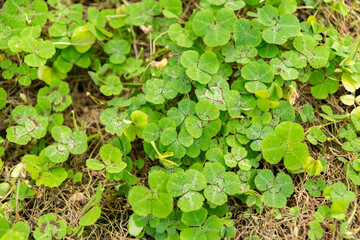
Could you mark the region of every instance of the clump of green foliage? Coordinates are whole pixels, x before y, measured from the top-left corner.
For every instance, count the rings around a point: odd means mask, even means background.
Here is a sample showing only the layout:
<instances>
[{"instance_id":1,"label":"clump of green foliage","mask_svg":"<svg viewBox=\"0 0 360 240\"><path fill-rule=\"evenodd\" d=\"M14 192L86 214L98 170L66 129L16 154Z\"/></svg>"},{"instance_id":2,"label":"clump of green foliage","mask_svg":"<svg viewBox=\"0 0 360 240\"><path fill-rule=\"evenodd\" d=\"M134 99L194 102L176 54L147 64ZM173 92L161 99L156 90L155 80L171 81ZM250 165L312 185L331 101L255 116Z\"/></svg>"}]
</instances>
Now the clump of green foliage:
<instances>
[{"instance_id":1,"label":"clump of green foliage","mask_svg":"<svg viewBox=\"0 0 360 240\"><path fill-rule=\"evenodd\" d=\"M360 86L360 60L357 53L360 41L352 42L349 36L340 37L335 29L321 25L313 15L303 22L294 14L298 7L315 8L319 7L315 1L202 0L188 14L187 22L183 20L183 2L179 0L145 0L133 3L118 4L117 8L95 8L58 0L6 0L0 12L0 62L2 81L26 88L39 87L35 100L24 99L22 104L7 103L9 89L0 88L0 110L4 108L12 114L3 120L7 124L5 140L0 137L0 156L7 156L4 150L17 146L14 154L22 156L11 172L12 180L0 183L0 197L9 196L13 191L16 196L0 206L0 239L28 239L30 232L35 239L61 239L66 236L86 236L89 227L101 217L101 199L104 188L99 184L96 192L82 210L77 226L70 226L59 213L46 213L38 219L38 227L31 229L26 221L15 221L14 214L23 207L19 202L35 195L33 188L44 187L58 187L72 177L74 184L82 181L82 173L73 173L68 164L76 155L85 156L84 166L90 171L105 171L106 183L120 181L115 189L105 189L124 195L132 209L127 226L129 234L140 239L229 239L236 236L236 229L230 209L230 202L249 208L246 213L255 212L259 215L271 207L276 218L282 218L279 209L284 209L294 192L294 182L300 172L310 177L303 186L311 197L324 197L332 204L319 207L308 227L308 238L319 239L323 237L322 222L334 220L341 221L340 236L346 238L354 238L354 231L349 228L352 218L348 211L355 206L356 196L350 185L360 185L360 138L356 135L360 129L360 100L356 93ZM78 127L73 105L77 100L72 98L68 78L76 68L86 69L89 79L106 101L95 98L89 93L85 94L103 108L99 118L105 132L91 135L84 126ZM327 184L321 179L316 181L311 177L319 175L329 167L326 159L311 154L310 147L322 147L322 155L326 150L323 143L336 140L352 159L341 158L349 185L339 182ZM292 106L298 97L299 85L308 85L313 99L325 100L343 87L350 93L339 97L350 113L336 115L330 105L305 105L299 109ZM88 151L88 143L102 134L106 134L107 143L97 149ZM133 159L132 146L139 143L149 166L144 167L145 159ZM343 15L348 14L342 3L328 0L324 2ZM328 136L323 128L339 122L343 125L334 136ZM322 123L304 130L305 123L315 123L314 111L320 109ZM138 181L138 171L146 171L147 181ZM64 126L64 120L73 115L73 126ZM141 39L147 47L139 49L137 43ZM296 216L301 210L293 208L289 213Z\"/></svg>"}]
</instances>

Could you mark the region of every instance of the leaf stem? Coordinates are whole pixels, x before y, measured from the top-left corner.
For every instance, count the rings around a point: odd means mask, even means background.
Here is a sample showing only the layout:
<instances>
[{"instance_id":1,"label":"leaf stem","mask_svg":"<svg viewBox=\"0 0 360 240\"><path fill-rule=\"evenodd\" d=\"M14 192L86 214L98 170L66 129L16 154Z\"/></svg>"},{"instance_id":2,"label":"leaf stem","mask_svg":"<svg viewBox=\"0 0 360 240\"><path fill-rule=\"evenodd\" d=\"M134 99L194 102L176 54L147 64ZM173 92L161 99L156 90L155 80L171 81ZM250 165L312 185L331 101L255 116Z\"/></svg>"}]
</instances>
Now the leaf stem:
<instances>
[{"instance_id":1,"label":"leaf stem","mask_svg":"<svg viewBox=\"0 0 360 240\"><path fill-rule=\"evenodd\" d=\"M79 129L76 121L75 112L74 110L71 111L73 118L73 122L75 131L78 131Z\"/></svg>"}]
</instances>

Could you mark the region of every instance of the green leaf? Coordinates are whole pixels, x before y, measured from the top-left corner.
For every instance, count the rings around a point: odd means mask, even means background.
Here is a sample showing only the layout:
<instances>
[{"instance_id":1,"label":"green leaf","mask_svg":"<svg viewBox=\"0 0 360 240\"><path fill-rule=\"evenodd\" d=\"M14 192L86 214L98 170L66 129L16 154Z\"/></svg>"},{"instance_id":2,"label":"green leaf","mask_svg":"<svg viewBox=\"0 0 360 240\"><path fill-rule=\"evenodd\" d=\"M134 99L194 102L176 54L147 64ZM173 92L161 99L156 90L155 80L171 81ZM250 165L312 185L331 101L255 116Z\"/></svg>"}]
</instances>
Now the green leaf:
<instances>
[{"instance_id":1,"label":"green leaf","mask_svg":"<svg viewBox=\"0 0 360 240\"><path fill-rule=\"evenodd\" d=\"M13 225L11 229L7 229L9 230L1 237L1 240L21 240L25 240L29 238L30 230L28 223L22 221L18 221Z\"/></svg>"},{"instance_id":2,"label":"green leaf","mask_svg":"<svg viewBox=\"0 0 360 240\"><path fill-rule=\"evenodd\" d=\"M286 204L287 200L286 198L291 196L293 192L293 185L291 177L288 175L283 173L279 173L275 179L273 174L270 170L266 169L261 169L263 170L259 170L258 174L255 178L255 184L257 188L261 191L265 191L263 194L263 200L266 205L270 207L279 208L283 208Z\"/></svg>"},{"instance_id":3,"label":"green leaf","mask_svg":"<svg viewBox=\"0 0 360 240\"><path fill-rule=\"evenodd\" d=\"M260 23L267 27L263 30L262 35L263 39L268 43L281 45L285 43L288 39L288 38L296 36L300 31L300 24L298 19L295 15L287 14L282 16L278 20L278 10L270 5L267 5L258 10L258 18Z\"/></svg>"},{"instance_id":4,"label":"green leaf","mask_svg":"<svg viewBox=\"0 0 360 240\"><path fill-rule=\"evenodd\" d=\"M206 209L203 208L199 209L200 210L190 212L186 212L182 214L181 221L184 223L188 226L200 226L205 222L208 213Z\"/></svg>"},{"instance_id":5,"label":"green leaf","mask_svg":"<svg viewBox=\"0 0 360 240\"><path fill-rule=\"evenodd\" d=\"M217 119L220 115L218 108L213 104L209 102L205 101L201 101L196 104L195 109L196 114L198 115L201 120L213 120Z\"/></svg>"},{"instance_id":6,"label":"green leaf","mask_svg":"<svg viewBox=\"0 0 360 240\"><path fill-rule=\"evenodd\" d=\"M101 214L101 210L100 206L96 205L95 204L90 210L86 212L84 216L83 215L79 221L79 226L88 226L92 225L100 218Z\"/></svg>"},{"instance_id":7,"label":"green leaf","mask_svg":"<svg viewBox=\"0 0 360 240\"><path fill-rule=\"evenodd\" d=\"M256 81L260 81L266 83L271 83L274 78L274 74L272 70L269 65L265 63L261 63L253 61L248 63L241 69L241 74L244 79L249 80Z\"/></svg>"},{"instance_id":8,"label":"green leaf","mask_svg":"<svg viewBox=\"0 0 360 240\"><path fill-rule=\"evenodd\" d=\"M177 44L182 47L190 48L193 44L193 40L197 38L197 36L189 29L185 27L186 28L182 28L180 24L176 23L173 24L169 26L168 34L171 40L176 41Z\"/></svg>"},{"instance_id":9,"label":"green leaf","mask_svg":"<svg viewBox=\"0 0 360 240\"><path fill-rule=\"evenodd\" d=\"M160 140L161 144L164 144L162 145L167 146L173 143L177 138L177 132L175 128L168 128L162 131L164 132L161 133Z\"/></svg>"},{"instance_id":10,"label":"green leaf","mask_svg":"<svg viewBox=\"0 0 360 240\"><path fill-rule=\"evenodd\" d=\"M62 167L57 167L46 170L42 173L40 181L36 181L39 186L41 183L48 187L57 187L67 179L68 175L67 171Z\"/></svg>"},{"instance_id":11,"label":"green leaf","mask_svg":"<svg viewBox=\"0 0 360 240\"><path fill-rule=\"evenodd\" d=\"M113 39L109 41L104 45L104 51L108 54L110 55L110 62L114 64L119 64L123 63L126 59L126 55L130 52L130 46L126 40L120 39Z\"/></svg>"},{"instance_id":12,"label":"green leaf","mask_svg":"<svg viewBox=\"0 0 360 240\"><path fill-rule=\"evenodd\" d=\"M7 131L7 137L9 141L14 142L21 145L26 145L32 138L39 139L45 136L46 132L46 129L48 125L48 121L46 117L39 116L35 108L30 106L19 105L12 110L11 114L14 122L18 125L7 128L6 133Z\"/></svg>"},{"instance_id":13,"label":"green leaf","mask_svg":"<svg viewBox=\"0 0 360 240\"><path fill-rule=\"evenodd\" d=\"M324 189L325 189L326 185L325 181L321 179L319 179L315 184L314 180L310 179L308 179L305 183L304 187L305 187L306 190L308 190L310 195L314 197L319 197Z\"/></svg>"},{"instance_id":14,"label":"green leaf","mask_svg":"<svg viewBox=\"0 0 360 240\"><path fill-rule=\"evenodd\" d=\"M176 18L181 16L182 12L182 2L179 0L160 0L160 5L164 8L162 12L166 18Z\"/></svg>"},{"instance_id":15,"label":"green leaf","mask_svg":"<svg viewBox=\"0 0 360 240\"><path fill-rule=\"evenodd\" d=\"M116 76L112 75L110 76L108 76L105 80L105 84L100 87L100 91L106 96L117 95L119 95L123 89L122 83L120 82L120 78Z\"/></svg>"},{"instance_id":16,"label":"green leaf","mask_svg":"<svg viewBox=\"0 0 360 240\"><path fill-rule=\"evenodd\" d=\"M214 15L209 9L205 9L198 12L195 16L192 23L192 27L195 34L202 37L206 45L213 47L221 46L227 43L230 39L231 33L233 30L233 25L236 21L236 17L233 11L229 9L222 8Z\"/></svg>"},{"instance_id":17,"label":"green leaf","mask_svg":"<svg viewBox=\"0 0 360 240\"><path fill-rule=\"evenodd\" d=\"M105 168L105 165L100 162L99 160L95 159L88 159L86 162L86 166L91 169L94 170L101 170Z\"/></svg>"},{"instance_id":18,"label":"green leaf","mask_svg":"<svg viewBox=\"0 0 360 240\"><path fill-rule=\"evenodd\" d=\"M45 87L41 88L38 92L37 100L39 105L41 105L46 108L54 109L54 111L59 112L61 112L71 105L72 101L72 99L68 92L70 92L68 83L64 81L57 80L52 82L51 82L49 87Z\"/></svg>"},{"instance_id":19,"label":"green leaf","mask_svg":"<svg viewBox=\"0 0 360 240\"><path fill-rule=\"evenodd\" d=\"M290 122L281 122L275 129L275 134L271 134L265 137L261 144L261 149L262 149L265 160L273 164L279 163L284 156L284 165L290 170L295 170L303 166L305 163L309 154L307 147L305 144L300 143L304 138L305 135L302 127L298 124Z\"/></svg>"},{"instance_id":20,"label":"green leaf","mask_svg":"<svg viewBox=\"0 0 360 240\"><path fill-rule=\"evenodd\" d=\"M7 92L2 88L0 88L0 110L5 107L7 100Z\"/></svg>"},{"instance_id":21,"label":"green leaf","mask_svg":"<svg viewBox=\"0 0 360 240\"><path fill-rule=\"evenodd\" d=\"M74 44L76 50L80 53L84 53L88 51L91 47L94 42L95 44L96 39L94 35L92 33L87 25L83 25L76 28L73 32L71 39L71 43Z\"/></svg>"},{"instance_id":22,"label":"green leaf","mask_svg":"<svg viewBox=\"0 0 360 240\"><path fill-rule=\"evenodd\" d=\"M38 220L38 226L33 233L36 240L51 239L54 237L56 239L61 239L66 235L67 225L65 221L63 220L57 220L57 217L52 213L48 213L50 214L42 215Z\"/></svg>"},{"instance_id":23,"label":"green leaf","mask_svg":"<svg viewBox=\"0 0 360 240\"><path fill-rule=\"evenodd\" d=\"M52 136L58 143L49 146L44 150L47 157L53 162L57 163L66 161L70 153L76 154L80 154L86 151L87 147L87 137L85 133L81 131L72 132L71 129L65 126L54 126L51 131Z\"/></svg>"},{"instance_id":24,"label":"green leaf","mask_svg":"<svg viewBox=\"0 0 360 240\"><path fill-rule=\"evenodd\" d=\"M236 45L250 46L254 46L254 47L258 46L261 42L262 39L260 29L256 28L251 28L251 24L249 20L242 18L235 23L234 28L234 37Z\"/></svg>"},{"instance_id":25,"label":"green leaf","mask_svg":"<svg viewBox=\"0 0 360 240\"><path fill-rule=\"evenodd\" d=\"M185 120L185 125L186 129L190 135L194 138L200 138L202 134L203 125L201 121L197 117L193 116L187 116Z\"/></svg>"},{"instance_id":26,"label":"green leaf","mask_svg":"<svg viewBox=\"0 0 360 240\"><path fill-rule=\"evenodd\" d=\"M177 91L173 88L172 83L171 81L166 81L162 79L150 79L148 80L147 80L143 87L143 90L146 95L146 100L154 104L160 104L164 103L167 99L171 99L176 97L177 93Z\"/></svg>"},{"instance_id":27,"label":"green leaf","mask_svg":"<svg viewBox=\"0 0 360 240\"><path fill-rule=\"evenodd\" d=\"M128 123L125 118L129 115L125 112L121 112L121 114L116 107L114 107L106 109L101 113L100 118L101 123L105 125L105 131L112 134L116 134L120 137L123 133L123 130L129 127L129 123Z\"/></svg>"},{"instance_id":28,"label":"green leaf","mask_svg":"<svg viewBox=\"0 0 360 240\"><path fill-rule=\"evenodd\" d=\"M169 215L173 208L173 199L169 194L165 193L156 193L152 194L149 189L142 186L134 186L129 192L128 197L128 201L131 205L135 213L140 216L146 216L151 213L153 215L160 218L164 218Z\"/></svg>"},{"instance_id":29,"label":"green leaf","mask_svg":"<svg viewBox=\"0 0 360 240\"><path fill-rule=\"evenodd\" d=\"M146 1L131 4L126 7L126 14L129 16L125 19L126 23L130 25L134 25L138 26L147 24L152 22L153 21L153 17L160 14L162 9L159 3L153 0L144 0Z\"/></svg>"},{"instance_id":30,"label":"green leaf","mask_svg":"<svg viewBox=\"0 0 360 240\"><path fill-rule=\"evenodd\" d=\"M50 21L55 22L57 22L63 24L67 24L73 21L79 22L82 18L83 12L83 6L80 4L71 4L70 0L61 1L57 0L48 0L48 4L56 10L54 11L50 11L48 16Z\"/></svg>"}]
</instances>

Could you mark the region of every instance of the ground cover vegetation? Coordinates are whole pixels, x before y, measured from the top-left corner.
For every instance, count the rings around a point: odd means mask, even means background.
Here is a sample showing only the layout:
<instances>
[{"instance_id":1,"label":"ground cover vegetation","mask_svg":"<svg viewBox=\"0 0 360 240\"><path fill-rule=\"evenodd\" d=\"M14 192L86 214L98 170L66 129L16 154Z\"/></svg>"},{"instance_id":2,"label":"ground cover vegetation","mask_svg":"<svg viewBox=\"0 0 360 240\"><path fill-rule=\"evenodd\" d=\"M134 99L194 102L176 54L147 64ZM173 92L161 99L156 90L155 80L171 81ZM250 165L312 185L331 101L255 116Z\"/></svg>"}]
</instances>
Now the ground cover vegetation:
<instances>
[{"instance_id":1,"label":"ground cover vegetation","mask_svg":"<svg viewBox=\"0 0 360 240\"><path fill-rule=\"evenodd\" d=\"M360 39L357 34L360 7L358 1L316 0L148 0L136 1L0 0L0 121L0 239L154 239L158 240L275 239L359 239L359 224L358 187L360 183L360 99L357 92L360 87Z\"/></svg>"}]
</instances>

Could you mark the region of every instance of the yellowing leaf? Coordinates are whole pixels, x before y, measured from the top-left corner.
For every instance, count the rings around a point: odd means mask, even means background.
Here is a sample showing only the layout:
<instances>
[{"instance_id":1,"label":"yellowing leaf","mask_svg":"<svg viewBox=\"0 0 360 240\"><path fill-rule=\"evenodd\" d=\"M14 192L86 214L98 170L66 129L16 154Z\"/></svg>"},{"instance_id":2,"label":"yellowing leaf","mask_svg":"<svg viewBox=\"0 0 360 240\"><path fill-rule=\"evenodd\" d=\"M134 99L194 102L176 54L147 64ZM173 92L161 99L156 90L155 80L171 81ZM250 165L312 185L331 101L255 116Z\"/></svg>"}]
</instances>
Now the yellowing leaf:
<instances>
[{"instance_id":1,"label":"yellowing leaf","mask_svg":"<svg viewBox=\"0 0 360 240\"><path fill-rule=\"evenodd\" d=\"M350 106L354 104L355 98L353 95L344 95L340 97L340 101L341 100L343 104Z\"/></svg>"},{"instance_id":2,"label":"yellowing leaf","mask_svg":"<svg viewBox=\"0 0 360 240\"><path fill-rule=\"evenodd\" d=\"M347 72L344 72L342 75L342 82L346 90L351 92L355 92L360 86L360 82L355 81L351 76L351 74Z\"/></svg>"},{"instance_id":3,"label":"yellowing leaf","mask_svg":"<svg viewBox=\"0 0 360 240\"><path fill-rule=\"evenodd\" d=\"M323 169L322 165L320 161L321 160L314 160L314 158L310 157L308 157L304 165L304 169L308 174L312 176L317 175L319 175Z\"/></svg>"},{"instance_id":4,"label":"yellowing leaf","mask_svg":"<svg viewBox=\"0 0 360 240\"><path fill-rule=\"evenodd\" d=\"M73 43L75 47L75 48L78 52L83 53L89 50L92 45L95 41L96 37L92 34L87 25L83 25L85 26L81 26L75 29L71 38L71 43Z\"/></svg>"},{"instance_id":5,"label":"yellowing leaf","mask_svg":"<svg viewBox=\"0 0 360 240\"><path fill-rule=\"evenodd\" d=\"M352 114L356 114L359 119L360 117L360 107L357 107L353 109L351 113Z\"/></svg>"}]
</instances>

